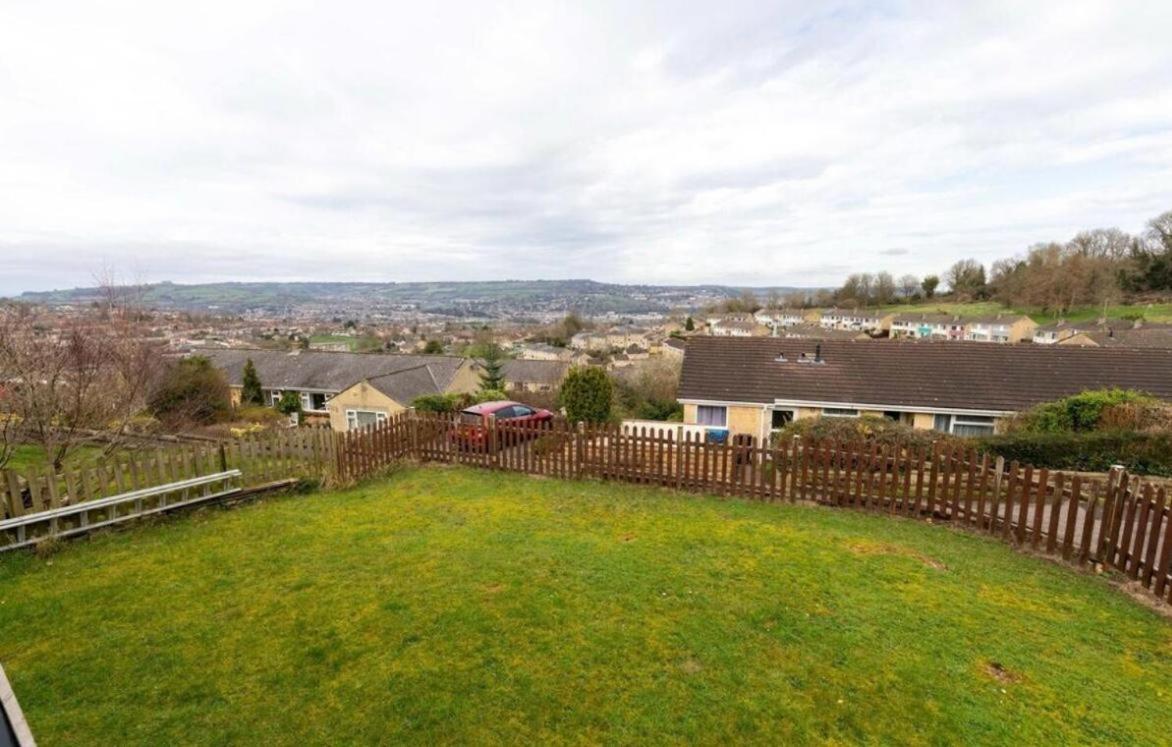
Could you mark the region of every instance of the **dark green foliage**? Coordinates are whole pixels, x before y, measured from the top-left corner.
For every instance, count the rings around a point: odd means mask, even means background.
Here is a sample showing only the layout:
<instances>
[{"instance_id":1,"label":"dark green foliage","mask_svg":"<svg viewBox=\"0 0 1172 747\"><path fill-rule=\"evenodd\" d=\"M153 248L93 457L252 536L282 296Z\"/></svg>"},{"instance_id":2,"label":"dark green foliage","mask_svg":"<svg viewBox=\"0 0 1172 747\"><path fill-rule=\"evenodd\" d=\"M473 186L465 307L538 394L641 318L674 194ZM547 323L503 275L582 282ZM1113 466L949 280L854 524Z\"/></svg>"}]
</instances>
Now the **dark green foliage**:
<instances>
[{"instance_id":1,"label":"dark green foliage","mask_svg":"<svg viewBox=\"0 0 1172 747\"><path fill-rule=\"evenodd\" d=\"M857 418L809 418L793 421L776 435L777 440L795 437L810 438L819 441L834 441L847 443L860 441L875 442L884 445L900 444L913 447L929 447L932 443L953 440L953 436L936 431L915 429L905 424L881 417L866 416Z\"/></svg>"},{"instance_id":2,"label":"dark green foliage","mask_svg":"<svg viewBox=\"0 0 1172 747\"><path fill-rule=\"evenodd\" d=\"M1114 431L1110 432L1056 433L1015 433L986 437L978 440L979 447L994 455L999 455L1010 461L1053 469L1101 472L1108 470L1112 465L1121 464L1134 473L1147 475L1172 476L1172 433L1143 433L1131 431Z\"/></svg>"},{"instance_id":3,"label":"dark green foliage","mask_svg":"<svg viewBox=\"0 0 1172 747\"><path fill-rule=\"evenodd\" d=\"M439 413L454 413L463 407L464 395L456 394L434 394L421 396L412 401L412 405L418 412Z\"/></svg>"},{"instance_id":4,"label":"dark green foliage","mask_svg":"<svg viewBox=\"0 0 1172 747\"><path fill-rule=\"evenodd\" d=\"M251 358L247 359L243 370L241 400L242 406L257 405L263 405L263 398L262 385L254 364Z\"/></svg>"},{"instance_id":5,"label":"dark green foliage","mask_svg":"<svg viewBox=\"0 0 1172 747\"><path fill-rule=\"evenodd\" d=\"M223 374L205 357L197 356L181 360L169 367L157 388L149 398L148 406L153 414L162 421L171 424L193 423L208 424L215 422L230 412L229 386Z\"/></svg>"},{"instance_id":6,"label":"dark green foliage","mask_svg":"<svg viewBox=\"0 0 1172 747\"><path fill-rule=\"evenodd\" d=\"M489 402L493 401L508 400L510 398L506 392L500 389L482 389L475 394L474 399L475 403Z\"/></svg>"},{"instance_id":7,"label":"dark green foliage","mask_svg":"<svg viewBox=\"0 0 1172 747\"><path fill-rule=\"evenodd\" d=\"M485 345L481 362L483 369L480 375L480 387L482 391L503 391L505 384L503 370L505 358L502 350L494 341Z\"/></svg>"},{"instance_id":8,"label":"dark green foliage","mask_svg":"<svg viewBox=\"0 0 1172 747\"><path fill-rule=\"evenodd\" d=\"M291 415L295 413L301 413L302 409L300 396L297 392L291 391L284 391L276 405L276 409L283 414L287 415Z\"/></svg>"},{"instance_id":9,"label":"dark green foliage","mask_svg":"<svg viewBox=\"0 0 1172 747\"><path fill-rule=\"evenodd\" d=\"M613 394L613 385L605 370L595 367L574 367L568 373L562 385L560 399L570 421L577 422L602 423L610 420Z\"/></svg>"},{"instance_id":10,"label":"dark green foliage","mask_svg":"<svg viewBox=\"0 0 1172 747\"><path fill-rule=\"evenodd\" d=\"M935 275L928 275L921 280L921 287L927 299L932 299L941 280Z\"/></svg>"},{"instance_id":11,"label":"dark green foliage","mask_svg":"<svg viewBox=\"0 0 1172 747\"><path fill-rule=\"evenodd\" d=\"M426 344L423 350L423 354L444 354L444 349L443 344L438 340L429 340Z\"/></svg>"},{"instance_id":12,"label":"dark green foliage","mask_svg":"<svg viewBox=\"0 0 1172 747\"><path fill-rule=\"evenodd\" d=\"M1105 414L1114 408L1126 405L1155 404L1155 400L1149 396L1133 390L1105 389L1087 391L1063 399L1038 405L1018 416L1011 425L1014 432L1045 433L1084 432L1099 430Z\"/></svg>"},{"instance_id":13,"label":"dark green foliage","mask_svg":"<svg viewBox=\"0 0 1172 747\"><path fill-rule=\"evenodd\" d=\"M687 331L695 331L695 323L693 317L689 316L685 319L684 329Z\"/></svg>"}]
</instances>

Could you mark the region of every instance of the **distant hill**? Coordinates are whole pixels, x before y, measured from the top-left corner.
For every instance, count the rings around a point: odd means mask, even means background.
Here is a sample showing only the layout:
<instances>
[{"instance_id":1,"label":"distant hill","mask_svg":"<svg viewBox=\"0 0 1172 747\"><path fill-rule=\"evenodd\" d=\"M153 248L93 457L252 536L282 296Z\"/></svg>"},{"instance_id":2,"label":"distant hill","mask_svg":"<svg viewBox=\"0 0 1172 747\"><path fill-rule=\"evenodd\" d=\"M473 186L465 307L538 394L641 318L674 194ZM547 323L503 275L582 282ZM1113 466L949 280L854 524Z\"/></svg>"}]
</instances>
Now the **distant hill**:
<instances>
[{"instance_id":1,"label":"distant hill","mask_svg":"<svg viewBox=\"0 0 1172 747\"><path fill-rule=\"evenodd\" d=\"M748 288L718 285L678 286L627 285L603 283L587 280L517 280L474 282L353 283L349 282L239 282L184 285L168 282L138 286L143 303L151 308L198 311L286 313L295 310L335 310L339 313L412 308L425 312L484 317L511 316L560 310L591 314L665 311L678 308L694 308L741 295L747 289L763 298L770 293L783 294L811 290L793 287L766 287ZM73 289L22 293L20 300L50 304L85 304L101 299L99 288L77 288Z\"/></svg>"}]
</instances>

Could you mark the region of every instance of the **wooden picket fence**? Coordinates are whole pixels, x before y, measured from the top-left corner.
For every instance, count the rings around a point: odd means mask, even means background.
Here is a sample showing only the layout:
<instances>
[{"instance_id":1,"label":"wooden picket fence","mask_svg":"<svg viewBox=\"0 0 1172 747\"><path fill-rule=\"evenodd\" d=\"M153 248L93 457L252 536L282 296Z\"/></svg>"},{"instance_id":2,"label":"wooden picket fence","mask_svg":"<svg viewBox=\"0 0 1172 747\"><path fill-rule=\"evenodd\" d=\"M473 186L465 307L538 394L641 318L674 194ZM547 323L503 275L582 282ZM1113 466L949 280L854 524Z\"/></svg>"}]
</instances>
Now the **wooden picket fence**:
<instances>
[{"instance_id":1,"label":"wooden picket fence","mask_svg":"<svg viewBox=\"0 0 1172 747\"><path fill-rule=\"evenodd\" d=\"M337 462L335 434L324 428L299 428L214 444L182 445L118 452L103 460L69 467L59 472L48 469L0 470L0 520L22 516L234 469L240 469L244 488L296 477L318 477Z\"/></svg>"},{"instance_id":2,"label":"wooden picket fence","mask_svg":"<svg viewBox=\"0 0 1172 747\"><path fill-rule=\"evenodd\" d=\"M1166 489L1116 468L1106 475L1071 474L996 460L960 443L914 446L793 440L766 446L742 437L718 444L691 430L572 424L560 419L538 425L491 424L487 429L462 425L458 416L407 413L363 430L346 433L338 439L336 471L343 479L355 480L406 457L560 478L595 478L767 501L800 501L954 523L1069 562L1114 568L1160 598L1172 601L1172 511Z\"/></svg>"}]
</instances>

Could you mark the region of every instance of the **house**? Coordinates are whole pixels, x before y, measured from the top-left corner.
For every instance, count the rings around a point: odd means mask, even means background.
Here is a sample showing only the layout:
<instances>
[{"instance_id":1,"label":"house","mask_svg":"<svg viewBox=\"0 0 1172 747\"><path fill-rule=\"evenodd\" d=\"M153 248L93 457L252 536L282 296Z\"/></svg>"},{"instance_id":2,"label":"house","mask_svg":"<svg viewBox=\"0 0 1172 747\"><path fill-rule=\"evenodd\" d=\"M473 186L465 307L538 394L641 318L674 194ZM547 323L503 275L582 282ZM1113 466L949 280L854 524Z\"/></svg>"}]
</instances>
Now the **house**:
<instances>
[{"instance_id":1,"label":"house","mask_svg":"<svg viewBox=\"0 0 1172 747\"><path fill-rule=\"evenodd\" d=\"M848 310L833 308L821 311L818 321L819 325L828 329L873 332L881 332L889 329L894 315L864 310Z\"/></svg>"},{"instance_id":2,"label":"house","mask_svg":"<svg viewBox=\"0 0 1172 747\"><path fill-rule=\"evenodd\" d=\"M517 359L505 361L502 368L505 384L505 391L510 392L551 392L559 389L571 366L568 361L528 360Z\"/></svg>"},{"instance_id":3,"label":"house","mask_svg":"<svg viewBox=\"0 0 1172 747\"><path fill-rule=\"evenodd\" d=\"M769 328L775 332L780 328L787 328L806 322L805 311L801 309L780 308L782 309L762 309L753 314L757 323Z\"/></svg>"},{"instance_id":4,"label":"house","mask_svg":"<svg viewBox=\"0 0 1172 747\"><path fill-rule=\"evenodd\" d=\"M1137 389L1165 399L1172 399L1172 350L1159 349L1000 345L956 345L932 341L819 341L802 339L698 337L690 340L684 357L679 393L685 424L710 426L763 439L792 420L811 417L856 417L867 415L887 417L921 429L933 429L960 435L978 435L996 432L1002 420L1036 404L1091 389L1114 387Z\"/></svg>"},{"instance_id":5,"label":"house","mask_svg":"<svg viewBox=\"0 0 1172 747\"><path fill-rule=\"evenodd\" d=\"M517 357L526 360L535 360L550 361L569 360L572 355L572 351L545 343L524 343L517 348Z\"/></svg>"},{"instance_id":6,"label":"house","mask_svg":"<svg viewBox=\"0 0 1172 747\"><path fill-rule=\"evenodd\" d=\"M1073 323L1063 320L1059 321L1037 327L1033 334L1032 341L1037 344L1056 344L1066 339L1082 332L1091 332L1096 331L1104 321Z\"/></svg>"},{"instance_id":7,"label":"house","mask_svg":"<svg viewBox=\"0 0 1172 747\"><path fill-rule=\"evenodd\" d=\"M739 337L762 336L769 334L770 329L756 320L752 315L743 315L748 318L728 317L719 319L708 325L708 334L715 336L726 336Z\"/></svg>"},{"instance_id":8,"label":"house","mask_svg":"<svg viewBox=\"0 0 1172 747\"><path fill-rule=\"evenodd\" d=\"M966 320L963 339L973 341L1008 343L1014 343L1032 340L1039 325L1026 315L996 314L997 315L972 317Z\"/></svg>"},{"instance_id":9,"label":"house","mask_svg":"<svg viewBox=\"0 0 1172 747\"><path fill-rule=\"evenodd\" d=\"M300 397L303 413L309 421L328 422L334 429L344 431L356 424L365 425L408 408L415 397L427 394L476 391L479 386L479 365L467 358L438 355L371 354L316 351L286 351L255 349L200 349L196 354L206 357L226 375L233 403L239 404L245 363L251 359L257 370L266 404L275 405L285 392L296 392Z\"/></svg>"},{"instance_id":10,"label":"house","mask_svg":"<svg viewBox=\"0 0 1172 747\"><path fill-rule=\"evenodd\" d=\"M871 335L865 331L827 328L809 322L803 322L780 330L776 336L787 338L808 339L837 339L842 340L871 339Z\"/></svg>"},{"instance_id":11,"label":"house","mask_svg":"<svg viewBox=\"0 0 1172 747\"><path fill-rule=\"evenodd\" d=\"M965 324L958 316L941 313L904 313L894 315L890 323L890 337L897 339L905 338L911 339L963 340L965 336Z\"/></svg>"},{"instance_id":12,"label":"house","mask_svg":"<svg viewBox=\"0 0 1172 747\"><path fill-rule=\"evenodd\" d=\"M1113 325L1108 325L1091 330L1078 331L1060 340L1057 344L1063 346L1127 347L1172 349L1172 325L1162 324L1144 324L1138 321L1134 325L1117 328Z\"/></svg>"},{"instance_id":13,"label":"house","mask_svg":"<svg viewBox=\"0 0 1172 747\"><path fill-rule=\"evenodd\" d=\"M684 339L674 337L670 337L664 340L660 347L660 353L663 357L675 360L683 360L686 343Z\"/></svg>"}]
</instances>

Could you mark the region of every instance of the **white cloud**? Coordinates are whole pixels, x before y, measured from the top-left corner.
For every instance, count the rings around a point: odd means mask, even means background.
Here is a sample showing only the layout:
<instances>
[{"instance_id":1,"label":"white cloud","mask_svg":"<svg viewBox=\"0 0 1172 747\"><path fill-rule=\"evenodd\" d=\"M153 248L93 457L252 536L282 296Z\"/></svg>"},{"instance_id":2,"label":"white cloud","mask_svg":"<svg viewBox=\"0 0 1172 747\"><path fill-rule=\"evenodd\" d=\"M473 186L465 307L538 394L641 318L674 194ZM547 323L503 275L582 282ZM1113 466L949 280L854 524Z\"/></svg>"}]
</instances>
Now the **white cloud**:
<instances>
[{"instance_id":1,"label":"white cloud","mask_svg":"<svg viewBox=\"0 0 1172 747\"><path fill-rule=\"evenodd\" d=\"M257 278L408 279L511 277L588 277L615 281L827 284L851 270L934 271L963 255L989 260L1099 224L1133 230L1172 203L1172 48L1163 36L1172 19L1168 3L862 3L768 5L757 3L376 3L56 3L11 0L0 11L0 293L85 283L101 263L127 266L152 279L196 280Z\"/></svg>"}]
</instances>

